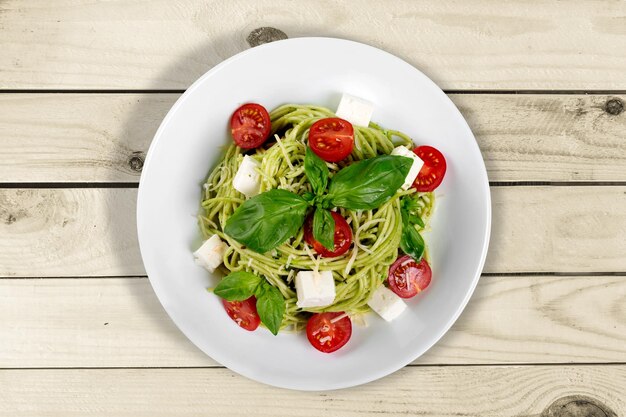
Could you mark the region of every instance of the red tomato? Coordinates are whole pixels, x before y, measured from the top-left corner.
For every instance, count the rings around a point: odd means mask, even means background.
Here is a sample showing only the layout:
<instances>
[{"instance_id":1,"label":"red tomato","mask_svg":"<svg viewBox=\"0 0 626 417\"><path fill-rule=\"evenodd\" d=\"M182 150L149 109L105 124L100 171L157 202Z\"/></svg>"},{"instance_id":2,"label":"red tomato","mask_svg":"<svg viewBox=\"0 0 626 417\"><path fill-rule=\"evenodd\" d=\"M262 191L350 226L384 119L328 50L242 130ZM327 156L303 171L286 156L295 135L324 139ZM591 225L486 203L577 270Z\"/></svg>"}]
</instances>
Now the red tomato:
<instances>
[{"instance_id":1,"label":"red tomato","mask_svg":"<svg viewBox=\"0 0 626 417\"><path fill-rule=\"evenodd\" d=\"M309 145L314 152L322 159L328 162L339 162L348 156L352 151L354 144L354 132L352 124L345 120L338 118L326 118L318 121L313 124L309 131Z\"/></svg>"},{"instance_id":2,"label":"red tomato","mask_svg":"<svg viewBox=\"0 0 626 417\"><path fill-rule=\"evenodd\" d=\"M315 249L315 251L323 257L334 257L342 255L348 251L352 241L352 230L344 218L339 214L335 212L330 212L335 222L334 241L334 250L331 251L324 247L321 243L314 239L312 229L312 223L313 215L309 216L306 221L304 227L304 238L307 243Z\"/></svg>"},{"instance_id":3,"label":"red tomato","mask_svg":"<svg viewBox=\"0 0 626 417\"><path fill-rule=\"evenodd\" d=\"M229 317L245 330L252 331L256 330L260 323L260 318L257 311L256 304L256 298L253 296L243 301L229 301L222 299L224 307Z\"/></svg>"},{"instance_id":4,"label":"red tomato","mask_svg":"<svg viewBox=\"0 0 626 417\"><path fill-rule=\"evenodd\" d=\"M424 192L430 192L437 188L441 183L445 175L447 166L445 158L440 151L433 147L429 146L419 146L412 151L425 162L413 184L413 186L417 191Z\"/></svg>"},{"instance_id":5,"label":"red tomato","mask_svg":"<svg viewBox=\"0 0 626 417\"><path fill-rule=\"evenodd\" d=\"M352 329L351 319L347 316L333 322L333 320L345 314L344 312L326 312L315 314L308 320L306 331L309 342L318 350L325 353L330 353L339 349L345 345L351 337Z\"/></svg>"},{"instance_id":6,"label":"red tomato","mask_svg":"<svg viewBox=\"0 0 626 417\"><path fill-rule=\"evenodd\" d=\"M403 298L410 298L414 296L425 289L431 283L432 272L428 263L423 258L418 264L413 258L408 255L404 255L396 260L390 268L388 275L388 281L390 289L399 296Z\"/></svg>"},{"instance_id":7,"label":"red tomato","mask_svg":"<svg viewBox=\"0 0 626 417\"><path fill-rule=\"evenodd\" d=\"M231 117L231 133L236 144L243 149L251 149L256 148L263 144L267 139L270 133L271 124L269 114L263 106L255 103L247 103L238 108Z\"/></svg>"}]
</instances>

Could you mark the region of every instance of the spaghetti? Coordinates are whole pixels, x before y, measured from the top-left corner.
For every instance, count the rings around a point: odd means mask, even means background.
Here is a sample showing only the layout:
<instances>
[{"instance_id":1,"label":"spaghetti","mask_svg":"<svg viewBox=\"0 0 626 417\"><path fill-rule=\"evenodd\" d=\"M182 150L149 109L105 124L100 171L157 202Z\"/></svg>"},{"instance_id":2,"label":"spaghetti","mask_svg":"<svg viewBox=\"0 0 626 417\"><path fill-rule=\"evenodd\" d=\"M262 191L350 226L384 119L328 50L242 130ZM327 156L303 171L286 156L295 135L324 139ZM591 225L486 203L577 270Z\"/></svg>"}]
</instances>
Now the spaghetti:
<instances>
[{"instance_id":1,"label":"spaghetti","mask_svg":"<svg viewBox=\"0 0 626 417\"><path fill-rule=\"evenodd\" d=\"M352 249L343 255L332 258L317 257L304 240L302 229L285 243L264 255L246 248L223 232L227 220L245 200L245 196L234 188L232 182L242 160L244 150L233 144L226 149L225 155L208 177L204 187L199 224L205 239L215 233L229 245L224 256L223 272L247 271L263 277L272 285L279 289L286 302L286 310L282 327L292 326L295 330L302 329L311 313L325 311L344 311L351 315L370 311L367 302L371 295L386 279L389 267L398 258L398 249L402 233L401 198L407 196L418 204L418 214L425 223L433 210L434 193L418 193L412 188L406 191L400 190L379 208L371 210L357 210L337 209L351 227L354 241ZM309 127L320 119L335 116L330 110L319 106L286 104L270 112L272 132L276 141L246 153L260 163L261 192L276 188L290 191L300 195L312 191L304 171L304 163ZM339 163L326 163L332 175L342 168L354 162L389 153L398 145L413 145L412 139L400 132L384 129L371 122L369 127L354 126L354 147L350 156ZM298 270L332 271L336 286L335 302L330 306L305 309L297 307L293 279Z\"/></svg>"}]
</instances>

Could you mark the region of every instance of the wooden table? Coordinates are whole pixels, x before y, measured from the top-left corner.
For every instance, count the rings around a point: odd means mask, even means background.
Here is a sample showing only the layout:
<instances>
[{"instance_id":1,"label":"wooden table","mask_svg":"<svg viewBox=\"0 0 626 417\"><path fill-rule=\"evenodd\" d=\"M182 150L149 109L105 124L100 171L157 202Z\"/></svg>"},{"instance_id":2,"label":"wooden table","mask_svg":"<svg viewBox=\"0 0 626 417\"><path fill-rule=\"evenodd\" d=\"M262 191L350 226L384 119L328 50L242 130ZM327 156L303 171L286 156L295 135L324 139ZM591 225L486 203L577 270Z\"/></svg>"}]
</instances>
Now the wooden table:
<instances>
[{"instance_id":1,"label":"wooden table","mask_svg":"<svg viewBox=\"0 0 626 417\"><path fill-rule=\"evenodd\" d=\"M5 416L354 416L358 415L599 416L626 415L626 66L626 1L508 1L314 1L244 0L190 1L0 0L0 415ZM414 64L446 90L468 120L488 166L493 202L493 235L484 274L465 312L449 333L429 352L396 374L361 387L326 393L295 392L267 387L234 374L201 353L171 323L149 286L138 250L135 226L135 201L143 157L164 114L190 83L218 62L252 45L286 36L331 36L358 40L387 50Z\"/></svg>"}]
</instances>

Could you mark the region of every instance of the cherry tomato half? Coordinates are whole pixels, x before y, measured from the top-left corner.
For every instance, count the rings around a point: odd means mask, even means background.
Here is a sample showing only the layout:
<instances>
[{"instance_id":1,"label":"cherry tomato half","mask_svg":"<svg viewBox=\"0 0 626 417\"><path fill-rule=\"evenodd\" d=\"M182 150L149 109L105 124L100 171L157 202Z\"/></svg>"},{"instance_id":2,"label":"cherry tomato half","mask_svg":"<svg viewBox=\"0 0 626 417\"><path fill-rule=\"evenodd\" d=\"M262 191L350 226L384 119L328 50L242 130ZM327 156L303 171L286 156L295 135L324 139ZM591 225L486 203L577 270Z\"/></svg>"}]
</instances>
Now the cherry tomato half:
<instances>
[{"instance_id":1,"label":"cherry tomato half","mask_svg":"<svg viewBox=\"0 0 626 417\"><path fill-rule=\"evenodd\" d=\"M352 151L354 144L354 130L352 124L345 120L338 118L326 118L317 121L311 127L309 131L309 145L315 154L325 161L330 162L338 162L346 158Z\"/></svg>"},{"instance_id":2,"label":"cherry tomato half","mask_svg":"<svg viewBox=\"0 0 626 417\"><path fill-rule=\"evenodd\" d=\"M245 330L252 331L256 330L260 323L260 318L257 311L256 304L256 298L254 296L242 301L229 301L222 299L224 307L227 313L232 320Z\"/></svg>"},{"instance_id":3,"label":"cherry tomato half","mask_svg":"<svg viewBox=\"0 0 626 417\"><path fill-rule=\"evenodd\" d=\"M346 313L341 312L327 312L323 313L314 314L308 321L306 330L308 339L312 346L321 352L328 353L334 352L344 346L350 338L352 333L352 326L350 318L346 315L344 317L334 321L333 320Z\"/></svg>"},{"instance_id":4,"label":"cherry tomato half","mask_svg":"<svg viewBox=\"0 0 626 417\"><path fill-rule=\"evenodd\" d=\"M413 187L420 192L430 192L437 188L441 183L445 175L447 166L445 158L440 151L433 147L429 146L419 146L412 151L425 162L413 184Z\"/></svg>"},{"instance_id":5,"label":"cherry tomato half","mask_svg":"<svg viewBox=\"0 0 626 417\"><path fill-rule=\"evenodd\" d=\"M313 246L314 250L323 257L334 257L342 255L348 251L352 241L352 230L344 218L339 214L335 212L330 212L335 222L334 239L334 250L331 251L324 247L321 243L314 239L312 229L312 223L313 215L309 216L306 221L304 227L304 238L307 244Z\"/></svg>"},{"instance_id":6,"label":"cherry tomato half","mask_svg":"<svg viewBox=\"0 0 626 417\"><path fill-rule=\"evenodd\" d=\"M251 149L256 148L263 144L269 136L271 125L269 113L263 106L255 103L247 103L238 108L231 117L231 132L235 143L243 149Z\"/></svg>"},{"instance_id":7,"label":"cherry tomato half","mask_svg":"<svg viewBox=\"0 0 626 417\"><path fill-rule=\"evenodd\" d=\"M388 278L389 288L400 297L405 298L410 298L414 296L425 289L431 283L432 272L428 263L423 259L418 263L413 258L408 255L404 255L396 260L389 269Z\"/></svg>"}]
</instances>

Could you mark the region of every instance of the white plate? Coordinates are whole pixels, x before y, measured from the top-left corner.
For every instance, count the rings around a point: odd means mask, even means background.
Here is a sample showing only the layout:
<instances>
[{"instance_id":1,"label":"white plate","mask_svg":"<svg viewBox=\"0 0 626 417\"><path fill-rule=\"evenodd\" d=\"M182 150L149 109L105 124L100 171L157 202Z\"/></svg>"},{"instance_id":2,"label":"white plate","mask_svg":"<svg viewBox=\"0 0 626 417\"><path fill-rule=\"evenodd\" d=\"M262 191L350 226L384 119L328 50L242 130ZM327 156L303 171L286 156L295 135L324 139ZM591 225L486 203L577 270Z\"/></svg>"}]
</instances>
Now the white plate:
<instances>
[{"instance_id":1,"label":"white plate","mask_svg":"<svg viewBox=\"0 0 626 417\"><path fill-rule=\"evenodd\" d=\"M150 147L143 170L139 189L137 215L139 241L144 264L155 293L174 322L193 343L216 361L249 378L275 386L304 390L327 390L359 385L390 374L422 355L451 327L468 301L478 281L487 252L491 217L489 187L484 163L474 137L462 116L445 94L426 76L403 60L373 47L349 41L325 38L297 38L263 45L243 52L214 67L191 86L175 104L163 121ZM428 290L408 302L410 308L390 325L372 313L367 329L354 326L353 336L347 345L332 355L320 353L310 346L304 334L280 334L275 337L265 329L247 332L234 325L224 312L221 301L204 289L218 281L193 263L192 251L201 243L196 220L203 180L221 157L221 148L231 142L227 128L231 113L244 102L259 102L269 109L285 103L309 103L335 108L343 91L375 102L373 120L387 127L406 132L419 144L434 145L446 156L448 169L444 182L438 189L436 210L428 243L432 260L433 280Z\"/></svg>"}]
</instances>

